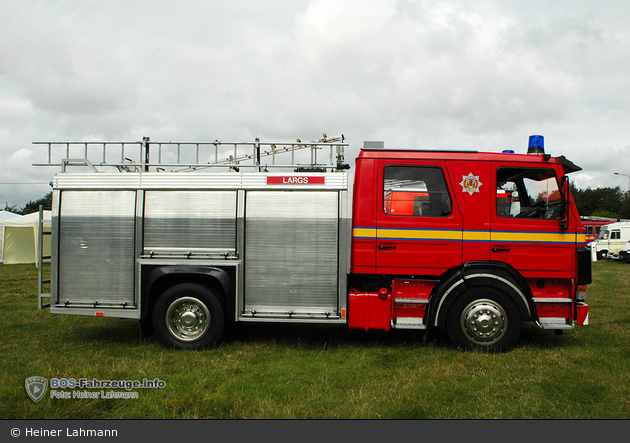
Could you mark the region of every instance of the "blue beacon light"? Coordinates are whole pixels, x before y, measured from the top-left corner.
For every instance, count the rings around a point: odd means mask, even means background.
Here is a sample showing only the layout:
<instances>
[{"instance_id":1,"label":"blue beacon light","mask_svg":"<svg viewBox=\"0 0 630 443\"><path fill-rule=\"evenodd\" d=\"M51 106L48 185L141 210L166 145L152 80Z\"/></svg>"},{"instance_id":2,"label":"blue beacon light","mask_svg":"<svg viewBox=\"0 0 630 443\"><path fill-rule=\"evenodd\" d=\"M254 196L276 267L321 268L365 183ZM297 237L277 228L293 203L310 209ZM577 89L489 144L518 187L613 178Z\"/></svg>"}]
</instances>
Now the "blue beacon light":
<instances>
[{"instance_id":1,"label":"blue beacon light","mask_svg":"<svg viewBox=\"0 0 630 443\"><path fill-rule=\"evenodd\" d=\"M540 135L531 135L529 138L528 150L527 153L537 155L544 155L544 137Z\"/></svg>"}]
</instances>

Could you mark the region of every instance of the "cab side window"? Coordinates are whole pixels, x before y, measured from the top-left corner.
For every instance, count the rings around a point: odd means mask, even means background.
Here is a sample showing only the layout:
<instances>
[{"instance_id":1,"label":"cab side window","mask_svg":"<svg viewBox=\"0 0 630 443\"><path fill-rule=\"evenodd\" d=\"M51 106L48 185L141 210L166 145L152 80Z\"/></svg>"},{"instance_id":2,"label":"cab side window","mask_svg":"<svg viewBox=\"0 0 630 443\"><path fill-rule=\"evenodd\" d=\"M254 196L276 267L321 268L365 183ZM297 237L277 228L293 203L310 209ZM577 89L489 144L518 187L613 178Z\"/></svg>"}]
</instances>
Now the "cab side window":
<instances>
[{"instance_id":1,"label":"cab side window","mask_svg":"<svg viewBox=\"0 0 630 443\"><path fill-rule=\"evenodd\" d=\"M446 217L452 214L452 201L442 169L438 167L406 166L385 166L384 171L384 193L383 197L384 207L384 212L389 215L432 217Z\"/></svg>"},{"instance_id":2,"label":"cab side window","mask_svg":"<svg viewBox=\"0 0 630 443\"><path fill-rule=\"evenodd\" d=\"M499 217L517 218L562 219L563 202L555 171L551 169L533 168L497 168L496 212Z\"/></svg>"}]
</instances>

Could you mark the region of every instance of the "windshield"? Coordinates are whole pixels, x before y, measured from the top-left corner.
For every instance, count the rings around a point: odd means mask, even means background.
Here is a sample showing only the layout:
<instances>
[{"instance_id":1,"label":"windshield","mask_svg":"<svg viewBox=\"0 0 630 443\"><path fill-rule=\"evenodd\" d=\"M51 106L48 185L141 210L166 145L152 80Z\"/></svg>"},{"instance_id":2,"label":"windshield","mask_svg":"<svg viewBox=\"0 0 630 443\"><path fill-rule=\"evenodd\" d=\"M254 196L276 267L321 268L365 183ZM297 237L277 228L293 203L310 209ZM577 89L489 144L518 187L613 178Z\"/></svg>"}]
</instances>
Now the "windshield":
<instances>
[{"instance_id":1,"label":"windshield","mask_svg":"<svg viewBox=\"0 0 630 443\"><path fill-rule=\"evenodd\" d=\"M497 215L504 217L551 219L561 219L563 215L563 202L555 171L551 169L537 168L524 168L502 167L497 169L497 200L496 207Z\"/></svg>"},{"instance_id":2,"label":"windshield","mask_svg":"<svg viewBox=\"0 0 630 443\"><path fill-rule=\"evenodd\" d=\"M602 228L599 233L596 239L599 240L607 240L609 237L609 230L605 228Z\"/></svg>"}]
</instances>

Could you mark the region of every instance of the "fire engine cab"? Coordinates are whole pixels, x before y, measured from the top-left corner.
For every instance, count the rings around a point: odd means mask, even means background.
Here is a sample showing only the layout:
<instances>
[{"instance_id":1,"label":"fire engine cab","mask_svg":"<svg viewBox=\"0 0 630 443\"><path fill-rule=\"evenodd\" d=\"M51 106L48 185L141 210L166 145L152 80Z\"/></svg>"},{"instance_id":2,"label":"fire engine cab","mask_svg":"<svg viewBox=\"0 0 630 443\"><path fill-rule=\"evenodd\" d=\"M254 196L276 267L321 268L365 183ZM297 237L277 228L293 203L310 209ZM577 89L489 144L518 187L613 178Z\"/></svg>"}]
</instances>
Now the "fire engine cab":
<instances>
[{"instance_id":1,"label":"fire engine cab","mask_svg":"<svg viewBox=\"0 0 630 443\"><path fill-rule=\"evenodd\" d=\"M116 161L108 160L105 151L110 142L35 142L48 145L48 165L61 165L62 171L54 176L50 294L44 292L40 281L40 308L50 306L52 313L137 318L145 334L153 332L169 347L196 349L213 345L221 338L226 322L289 322L343 324L361 330L420 329L444 328L457 348L497 352L511 350L520 335L522 322L529 321L558 332L589 323L585 286L591 283L591 257L585 246L585 232L570 193L567 174L581 169L565 158L545 154L543 136L531 136L527 154L390 149L377 142L366 142L352 169L344 162L344 137L325 137L309 143L150 142L121 142L122 154ZM182 145L196 148L196 158L186 164L181 158ZM295 150L310 149L311 161L297 165ZM104 147L100 163L87 157L94 145ZM276 164L275 155L291 153L291 164ZM329 164L317 161L317 153L330 148ZM65 152L57 164L52 151L60 145ZM167 162L168 155L164 150L176 148L177 161ZM124 157L135 143L137 160ZM78 146L84 154L76 158L69 153ZM207 162L206 147L214 151L214 159ZM226 161L218 158L228 149L233 151ZM272 164L262 164L262 157L272 156ZM148 161L158 153L158 162Z\"/></svg>"}]
</instances>

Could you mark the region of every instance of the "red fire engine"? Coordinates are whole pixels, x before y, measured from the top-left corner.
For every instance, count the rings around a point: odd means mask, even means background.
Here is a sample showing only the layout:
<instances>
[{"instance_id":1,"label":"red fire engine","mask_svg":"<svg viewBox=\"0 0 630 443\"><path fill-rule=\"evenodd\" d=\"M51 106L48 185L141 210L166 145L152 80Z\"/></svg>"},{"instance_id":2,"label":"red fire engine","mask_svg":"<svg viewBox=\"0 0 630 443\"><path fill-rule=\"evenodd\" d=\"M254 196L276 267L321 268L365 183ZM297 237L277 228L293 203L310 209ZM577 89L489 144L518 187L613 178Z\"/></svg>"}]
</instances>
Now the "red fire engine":
<instances>
[{"instance_id":1,"label":"red fire engine","mask_svg":"<svg viewBox=\"0 0 630 443\"><path fill-rule=\"evenodd\" d=\"M531 136L528 154L386 149L378 142L367 142L356 160L353 177L343 159L343 138L303 144L270 144L266 156L310 146L313 160L306 166L293 163L291 172L277 172L260 162L262 143L256 140L253 154L239 157L236 143L228 161L201 162L203 148L213 149L216 160L225 142L194 142L198 159L175 171L165 171L166 164L149 162L151 147L160 149L176 145L178 162L182 143L141 141L139 161L127 160L124 142L121 162L107 162L104 142L102 160L98 164L87 159L89 143L82 142L86 158L70 158L71 142L48 142L50 161L52 147L59 145L67 152L53 181L51 294L40 293L40 309L43 297L50 297L51 313L138 318L145 334L154 331L167 346L192 349L214 345L221 336L226 322L274 322L337 323L364 330L421 329L443 328L458 348L505 352L516 344L524 320L558 332L589 323L585 286L591 283L591 257L585 245L585 231L570 192L567 174L581 169L565 158L545 154L542 136ZM330 147L330 166L317 163L317 151ZM71 167L88 167L97 173L69 172ZM112 173L99 170L108 167L118 169ZM250 173L244 160L253 160Z\"/></svg>"},{"instance_id":2,"label":"red fire engine","mask_svg":"<svg viewBox=\"0 0 630 443\"><path fill-rule=\"evenodd\" d=\"M352 257L349 304L349 327L372 329L441 327L445 329L455 344L467 348L504 350L513 345L519 334L522 320L536 321L541 327L560 330L587 323L588 307L584 302L586 285L591 282L590 259L585 243L585 232L572 200L565 174L580 169L563 157L553 158L542 150L542 137L532 137L530 150L535 155L364 149L357 160L354 195ZM422 191L400 191L415 188Z\"/></svg>"},{"instance_id":3,"label":"red fire engine","mask_svg":"<svg viewBox=\"0 0 630 443\"><path fill-rule=\"evenodd\" d=\"M602 226L608 225L617 221L618 220L613 219L609 219L588 217L582 217L582 223L586 231L586 242L587 244L595 240L598 236Z\"/></svg>"}]
</instances>

